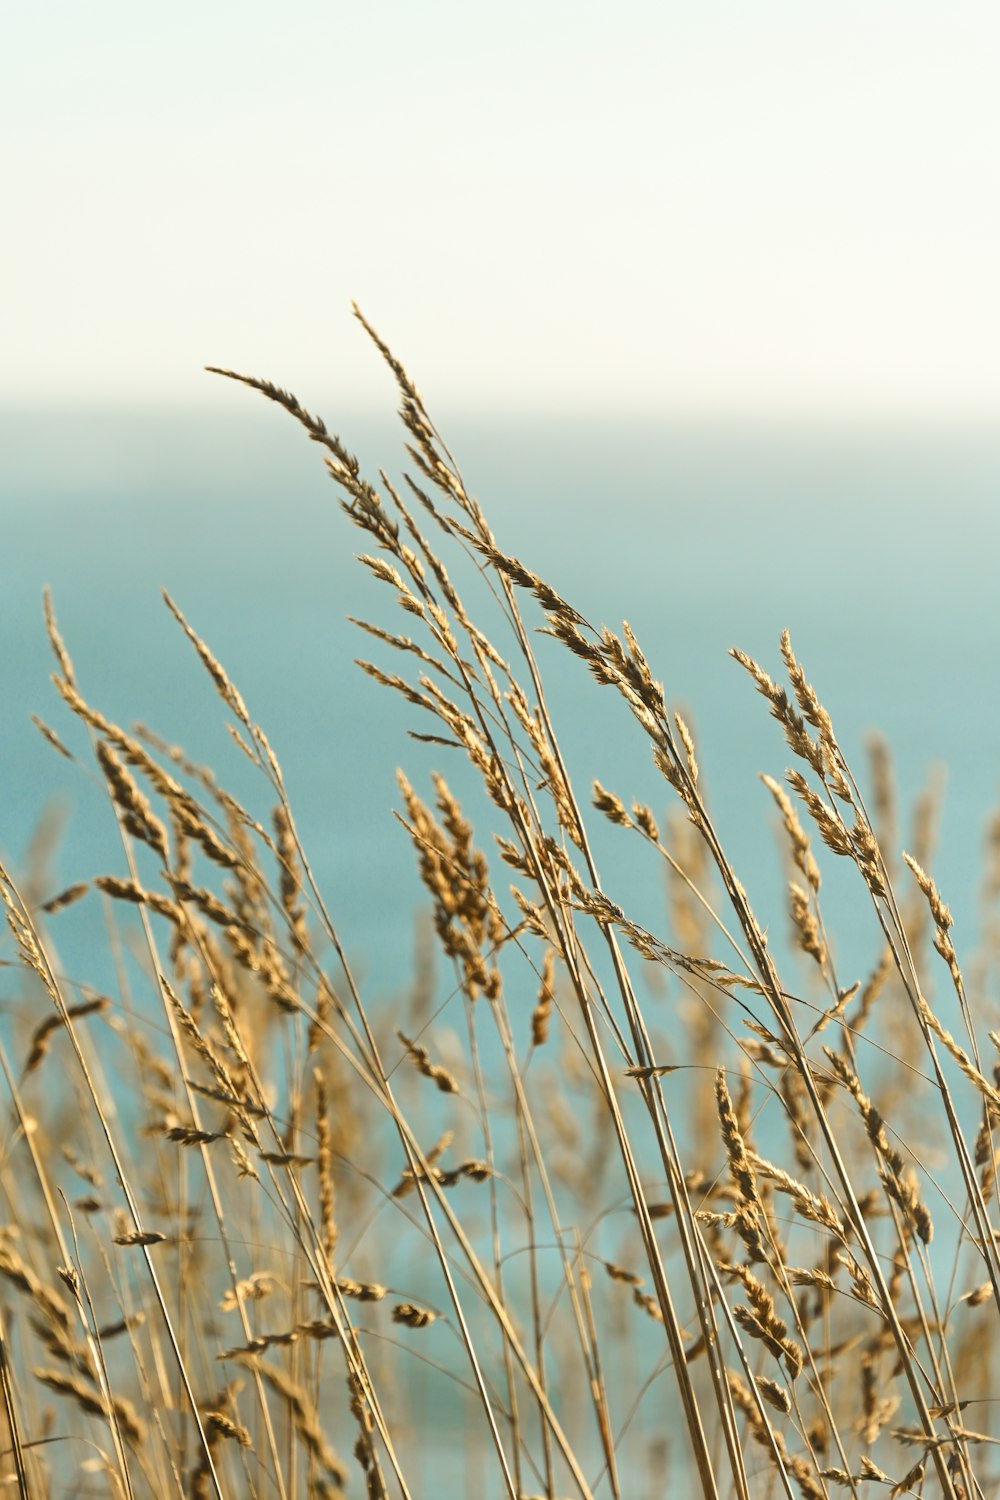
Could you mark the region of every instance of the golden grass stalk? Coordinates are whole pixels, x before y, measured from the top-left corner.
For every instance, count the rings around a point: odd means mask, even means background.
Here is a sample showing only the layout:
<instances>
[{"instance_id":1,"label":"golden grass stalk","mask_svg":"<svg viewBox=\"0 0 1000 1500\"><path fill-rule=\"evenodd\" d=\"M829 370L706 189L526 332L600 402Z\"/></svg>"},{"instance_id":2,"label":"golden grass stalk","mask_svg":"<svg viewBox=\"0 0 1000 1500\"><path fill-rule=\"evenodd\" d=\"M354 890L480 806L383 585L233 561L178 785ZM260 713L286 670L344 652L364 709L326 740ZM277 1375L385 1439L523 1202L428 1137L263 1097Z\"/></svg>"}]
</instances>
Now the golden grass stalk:
<instances>
[{"instance_id":1,"label":"golden grass stalk","mask_svg":"<svg viewBox=\"0 0 1000 1500\"><path fill-rule=\"evenodd\" d=\"M413 1494L415 1446L440 1440L419 1406L425 1378L469 1438L484 1493L626 1497L652 1482L717 1500L927 1488L953 1499L997 1492L978 1451L1000 1438L958 1418L975 1401L992 1423L991 1336L1000 1305L1000 1263L989 1206L996 1200L1000 1074L982 1040L988 964L967 991L930 861L926 811L907 862L918 892L902 909L893 888L897 807L887 750L873 748L873 818L787 631L779 643L785 686L743 651L733 653L767 702L797 762L785 782L763 776L780 818L794 936L790 953L766 931L712 821L692 718L673 704L631 626L597 628L550 582L501 546L405 369L361 318L396 381L412 471L403 485L367 479L346 445L281 386L224 371L284 408L322 449L347 517L365 534L364 568L406 614L413 636L359 620L379 659L361 667L423 720L414 737L464 765L424 795L400 772L401 822L416 859L444 969L421 971L412 1004L379 1005L353 971L294 818L278 756L225 667L169 596L166 600L233 721L227 727L263 782L263 812L149 729L123 730L84 697L49 599L45 610L60 695L88 738L122 843L122 869L76 882L43 904L0 876L23 991L13 1014L20 1076L3 1063L14 1111L0 1185L11 1210L0 1263L12 1300L0 1323L0 1374L14 1475L22 1493L52 1493L59 1464L40 1441L39 1383L59 1398L60 1422L97 1420L111 1436L113 1484L132 1494ZM539 628L628 709L662 779L644 801L595 783L581 799L557 732L535 643ZM62 974L42 924L94 887L140 980L101 997ZM666 919L638 921L608 894L590 838L594 814L669 880ZM819 865L830 855L857 871L875 942L858 974L845 973ZM927 937L948 967L966 1033L958 1041L924 971ZM75 1093L62 1116L48 1093L65 1032ZM665 1476L641 1444L666 1428L683 1455ZM219 1359L237 1366L223 1391L207 1376ZM37 723L54 750L77 759L55 731Z\"/></svg>"}]
</instances>

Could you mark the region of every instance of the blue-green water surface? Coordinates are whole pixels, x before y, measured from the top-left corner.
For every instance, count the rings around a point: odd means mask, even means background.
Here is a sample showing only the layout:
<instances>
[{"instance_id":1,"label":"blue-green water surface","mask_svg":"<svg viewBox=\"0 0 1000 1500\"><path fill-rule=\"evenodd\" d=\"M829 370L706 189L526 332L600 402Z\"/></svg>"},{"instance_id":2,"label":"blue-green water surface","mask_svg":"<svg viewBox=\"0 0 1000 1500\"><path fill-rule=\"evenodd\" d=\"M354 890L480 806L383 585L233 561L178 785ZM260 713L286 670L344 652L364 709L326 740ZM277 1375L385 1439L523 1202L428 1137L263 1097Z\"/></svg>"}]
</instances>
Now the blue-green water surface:
<instances>
[{"instance_id":1,"label":"blue-green water surface","mask_svg":"<svg viewBox=\"0 0 1000 1500\"><path fill-rule=\"evenodd\" d=\"M866 731L880 729L893 750L904 815L935 766L948 769L934 872L955 914L958 949L976 941L983 831L1000 783L997 574L1000 539L1000 429L818 428L525 417L488 421L458 414L446 434L504 549L526 561L596 625L630 621L658 678L695 726L706 795L731 858L776 946L788 927L771 803L757 773L781 776L790 758L779 729L728 648L738 644L780 676L779 634L786 625L864 786ZM369 994L391 1005L413 976L414 917L423 904L411 846L398 821L397 765L427 795L432 767L453 778L489 850L488 813L454 752L406 737L435 727L351 664L360 653L400 670L347 616L417 633L387 590L353 560L367 541L340 511L318 449L278 410L224 392L198 412L0 412L0 789L0 850L15 870L24 866L44 809L64 822L48 875L51 891L95 873L125 873L115 825L94 774L55 755L29 721L37 712L80 752L87 743L47 679L53 665L42 618L41 589L48 583L84 695L117 722L144 721L214 770L263 819L272 800L225 730L225 708L158 593L165 586L224 664L274 746L324 898ZM581 788L592 778L661 812L671 798L624 706L556 642L539 636L537 648L560 741ZM824 855L825 903L843 983L865 976L881 946L869 903L856 877ZM593 820L603 889L653 930L664 928L662 876L619 831ZM59 959L68 973L117 994L100 906L91 896L59 917ZM341 425L373 477L380 463L398 477L404 457L394 420L360 416ZM470 1493L468 1452L456 1440L431 1460L426 1482L440 1485L446 1456L454 1493ZM488 594L477 621L512 653ZM671 989L653 1016L669 1047ZM412 1398L439 1412L439 1394L415 1381ZM474 614L477 579L454 567ZM653 1416L673 1390L668 1373L654 1394ZM509 872L493 857L501 890Z\"/></svg>"}]
</instances>

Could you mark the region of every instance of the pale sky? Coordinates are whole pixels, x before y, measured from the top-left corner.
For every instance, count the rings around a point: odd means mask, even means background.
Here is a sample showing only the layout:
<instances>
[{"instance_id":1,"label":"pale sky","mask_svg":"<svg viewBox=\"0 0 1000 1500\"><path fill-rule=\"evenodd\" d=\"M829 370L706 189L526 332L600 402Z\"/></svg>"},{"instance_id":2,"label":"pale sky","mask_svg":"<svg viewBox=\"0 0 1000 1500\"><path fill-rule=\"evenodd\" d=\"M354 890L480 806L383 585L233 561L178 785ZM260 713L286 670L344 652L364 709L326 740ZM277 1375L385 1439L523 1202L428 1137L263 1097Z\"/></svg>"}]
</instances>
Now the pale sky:
<instances>
[{"instance_id":1,"label":"pale sky","mask_svg":"<svg viewBox=\"0 0 1000 1500\"><path fill-rule=\"evenodd\" d=\"M0 402L206 403L205 362L231 364L291 385L309 405L384 403L390 392L348 311L355 297L410 368L433 408L739 413L989 417L1000 415L1000 6L959 0L658 0L532 0L324 0L170 0L31 0L0 21L0 108L4 193Z\"/></svg>"}]
</instances>

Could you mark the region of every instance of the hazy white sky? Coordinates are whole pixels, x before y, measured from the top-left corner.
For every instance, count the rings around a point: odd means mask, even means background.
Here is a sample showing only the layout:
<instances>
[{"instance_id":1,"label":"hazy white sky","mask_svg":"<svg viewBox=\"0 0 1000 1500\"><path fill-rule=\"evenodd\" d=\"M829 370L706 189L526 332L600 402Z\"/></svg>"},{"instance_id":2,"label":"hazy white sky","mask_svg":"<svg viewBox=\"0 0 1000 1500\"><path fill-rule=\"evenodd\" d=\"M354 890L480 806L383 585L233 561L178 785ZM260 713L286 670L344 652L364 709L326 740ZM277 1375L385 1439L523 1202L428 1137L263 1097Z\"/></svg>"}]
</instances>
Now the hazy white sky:
<instances>
[{"instance_id":1,"label":"hazy white sky","mask_svg":"<svg viewBox=\"0 0 1000 1500\"><path fill-rule=\"evenodd\" d=\"M0 21L0 99L4 192L1 401L206 401L205 362L230 363L288 384L315 406L385 400L388 388L348 314L354 296L408 364L434 406L491 407L985 415L1000 414L1000 9L994 0L729 0L572 0L283 0L170 0L31 0Z\"/></svg>"}]
</instances>

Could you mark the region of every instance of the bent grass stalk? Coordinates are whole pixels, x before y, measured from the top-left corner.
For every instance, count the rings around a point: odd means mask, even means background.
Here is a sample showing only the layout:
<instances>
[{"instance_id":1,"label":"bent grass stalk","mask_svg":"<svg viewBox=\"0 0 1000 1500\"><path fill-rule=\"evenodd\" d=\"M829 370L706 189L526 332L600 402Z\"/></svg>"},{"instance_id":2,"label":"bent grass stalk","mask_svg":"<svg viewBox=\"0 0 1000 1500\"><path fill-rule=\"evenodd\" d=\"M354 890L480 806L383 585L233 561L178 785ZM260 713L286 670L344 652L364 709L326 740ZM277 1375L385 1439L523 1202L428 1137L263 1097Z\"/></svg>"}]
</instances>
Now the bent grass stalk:
<instances>
[{"instance_id":1,"label":"bent grass stalk","mask_svg":"<svg viewBox=\"0 0 1000 1500\"><path fill-rule=\"evenodd\" d=\"M449 781L435 773L433 808L401 774L401 829L412 845L448 981L437 1012L424 997L392 1020L355 975L290 806L278 755L225 668L170 594L164 600L211 682L270 807L252 810L176 747L147 729L123 730L86 699L48 596L44 605L60 697L86 733L80 754L40 718L34 722L55 752L94 765L121 837L124 865L33 898L4 871L0 880L24 991L14 1004L20 1072L2 1055L15 1128L0 1166L8 1227L0 1230L0 1273L14 1300L0 1309L0 1366L9 1482L22 1497L56 1493L83 1453L110 1495L407 1496L421 1492L456 1430L474 1447L480 1493L522 1500L629 1496L644 1486L713 1497L861 1495L872 1482L895 1494L1000 1494L985 1455L998 1440L987 1342L1000 1304L1000 1265L992 1219L1000 1162L1000 1030L981 1035L985 985L966 986L948 909L930 873L927 806L908 855L895 849L898 816L886 746L872 742L874 820L786 632L779 643L787 687L740 649L733 653L767 701L795 763L784 784L764 772L789 873L790 950L778 957L710 817L692 721L669 702L631 628L598 629L537 572L502 549L404 368L358 312L397 385L411 468L403 486L367 479L349 449L284 388L220 369L286 410L321 449L346 515L365 535L364 567L407 617L412 637L377 621L355 621L382 658L358 664L425 719L413 738L469 767L483 798L477 821L517 883L499 882ZM627 707L667 789L633 801L597 781L585 798L574 785L546 693L538 636L548 637ZM63 911L102 899L111 918L121 993L101 997L59 972L49 930ZM668 872L664 934L634 920L609 897L598 867L595 817ZM844 984L822 864L850 863L874 917L871 971ZM66 1034L86 1129L71 1129L45 1088ZM920 933L942 961L966 1036L959 1041L935 992ZM663 1000L642 997L639 976L665 973L671 1035L662 1036ZM121 958L132 935L144 998L131 1003ZM414 1367L434 1378L433 1417L420 1416ZM916 884L920 907L894 890L902 865ZM954 1245L946 1290L939 1286L944 1236ZM465 1040L437 1028L459 1006ZM674 800L665 821L649 805L659 794ZM142 1067L130 1077L118 1067L122 1049Z\"/></svg>"}]
</instances>

